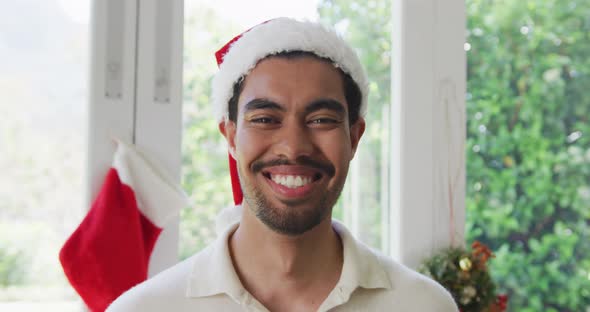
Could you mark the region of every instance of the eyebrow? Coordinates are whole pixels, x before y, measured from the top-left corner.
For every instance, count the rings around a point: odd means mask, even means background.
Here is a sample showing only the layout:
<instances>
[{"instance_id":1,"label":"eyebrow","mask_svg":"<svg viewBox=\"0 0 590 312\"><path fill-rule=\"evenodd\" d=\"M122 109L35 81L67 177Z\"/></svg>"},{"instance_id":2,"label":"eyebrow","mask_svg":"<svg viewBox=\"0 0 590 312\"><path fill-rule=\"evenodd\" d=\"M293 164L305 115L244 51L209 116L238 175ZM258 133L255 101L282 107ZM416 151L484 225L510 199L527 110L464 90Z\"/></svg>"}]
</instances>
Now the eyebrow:
<instances>
[{"instance_id":1,"label":"eyebrow","mask_svg":"<svg viewBox=\"0 0 590 312\"><path fill-rule=\"evenodd\" d=\"M334 111L338 113L344 114L346 112L344 106L339 102L335 100L331 99L319 99L309 104L305 109L305 113L308 114L322 109L326 109Z\"/></svg>"},{"instance_id":2,"label":"eyebrow","mask_svg":"<svg viewBox=\"0 0 590 312\"><path fill-rule=\"evenodd\" d=\"M261 109L269 109L274 110L285 111L285 108L273 101L265 99L254 99L249 102L245 104L244 111L249 111Z\"/></svg>"},{"instance_id":3,"label":"eyebrow","mask_svg":"<svg viewBox=\"0 0 590 312\"><path fill-rule=\"evenodd\" d=\"M335 100L331 99L321 99L314 101L305 107L305 115L319 110L325 109L334 111L338 113L343 114L346 112L344 106L339 102ZM287 110L284 107L277 103L270 100L261 98L256 98L245 104L244 110L245 112L250 111L261 109L266 109L282 111L283 112Z\"/></svg>"}]
</instances>

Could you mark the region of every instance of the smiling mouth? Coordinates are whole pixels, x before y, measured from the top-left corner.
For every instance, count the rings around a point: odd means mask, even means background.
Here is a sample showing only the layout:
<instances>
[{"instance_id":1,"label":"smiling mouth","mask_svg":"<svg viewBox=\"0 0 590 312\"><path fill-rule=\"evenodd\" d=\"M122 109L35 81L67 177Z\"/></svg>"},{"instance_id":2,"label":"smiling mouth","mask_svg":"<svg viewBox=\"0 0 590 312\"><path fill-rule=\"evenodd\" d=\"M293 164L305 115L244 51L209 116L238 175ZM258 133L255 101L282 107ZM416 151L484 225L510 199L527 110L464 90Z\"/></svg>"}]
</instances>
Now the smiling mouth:
<instances>
[{"instance_id":1,"label":"smiling mouth","mask_svg":"<svg viewBox=\"0 0 590 312\"><path fill-rule=\"evenodd\" d=\"M322 177L322 173L317 173L313 175L298 175L278 174L274 174L270 172L262 172L263 176L270 180L271 180L275 183L288 188L293 189L299 188L320 180Z\"/></svg>"}]
</instances>

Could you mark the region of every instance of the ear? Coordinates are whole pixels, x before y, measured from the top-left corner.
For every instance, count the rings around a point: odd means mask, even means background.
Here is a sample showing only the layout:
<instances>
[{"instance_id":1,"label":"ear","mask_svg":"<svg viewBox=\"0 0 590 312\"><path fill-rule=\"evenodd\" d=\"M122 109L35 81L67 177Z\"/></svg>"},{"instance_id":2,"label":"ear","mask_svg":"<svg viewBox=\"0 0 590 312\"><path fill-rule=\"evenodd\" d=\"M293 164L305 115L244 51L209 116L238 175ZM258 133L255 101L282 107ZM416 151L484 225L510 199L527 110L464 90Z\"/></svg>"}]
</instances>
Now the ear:
<instances>
[{"instance_id":1,"label":"ear","mask_svg":"<svg viewBox=\"0 0 590 312\"><path fill-rule=\"evenodd\" d=\"M360 117L359 117L357 121L350 127L350 134L352 153L352 158L355 155L360 139L364 133L366 124L364 118Z\"/></svg>"},{"instance_id":2,"label":"ear","mask_svg":"<svg viewBox=\"0 0 590 312\"><path fill-rule=\"evenodd\" d=\"M236 159L235 148L236 126L235 122L232 121L227 118L223 118L222 121L219 122L218 126L220 131L224 137L225 137L228 144L228 148L231 155L234 159Z\"/></svg>"}]
</instances>

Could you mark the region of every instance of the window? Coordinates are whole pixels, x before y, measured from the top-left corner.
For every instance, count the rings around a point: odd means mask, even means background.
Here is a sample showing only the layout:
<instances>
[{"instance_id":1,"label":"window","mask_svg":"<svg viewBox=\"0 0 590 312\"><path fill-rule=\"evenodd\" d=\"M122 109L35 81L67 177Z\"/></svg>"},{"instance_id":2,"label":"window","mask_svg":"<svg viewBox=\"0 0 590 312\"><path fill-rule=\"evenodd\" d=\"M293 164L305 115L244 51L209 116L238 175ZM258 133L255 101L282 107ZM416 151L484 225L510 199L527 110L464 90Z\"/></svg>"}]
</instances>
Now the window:
<instances>
[{"instance_id":1,"label":"window","mask_svg":"<svg viewBox=\"0 0 590 312\"><path fill-rule=\"evenodd\" d=\"M465 47L468 53L467 136L467 241L478 239L489 245L497 255L491 262L491 272L500 289L509 294L509 311L584 311L590 307L590 214L590 125L589 121L590 101L587 91L590 80L589 54L590 5L588 1L506 1L468 0L467 5L468 35Z\"/></svg>"},{"instance_id":2,"label":"window","mask_svg":"<svg viewBox=\"0 0 590 312\"><path fill-rule=\"evenodd\" d=\"M79 299L64 277L57 255L64 241L76 227L84 212L83 194L86 133L89 1L28 0L24 1L4 1L0 13L0 91L2 97L0 104L0 172L0 285L0 311L77 311L80 307Z\"/></svg>"}]
</instances>

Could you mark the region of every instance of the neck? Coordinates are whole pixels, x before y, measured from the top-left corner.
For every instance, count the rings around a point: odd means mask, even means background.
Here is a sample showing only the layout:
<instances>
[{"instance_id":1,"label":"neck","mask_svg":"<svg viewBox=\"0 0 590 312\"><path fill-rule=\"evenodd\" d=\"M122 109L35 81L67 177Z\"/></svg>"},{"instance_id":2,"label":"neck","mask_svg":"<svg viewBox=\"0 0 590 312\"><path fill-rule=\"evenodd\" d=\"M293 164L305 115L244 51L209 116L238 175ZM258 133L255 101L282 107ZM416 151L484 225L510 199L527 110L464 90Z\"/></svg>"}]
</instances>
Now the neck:
<instances>
[{"instance_id":1,"label":"neck","mask_svg":"<svg viewBox=\"0 0 590 312\"><path fill-rule=\"evenodd\" d=\"M260 300L260 297L273 297L272 290L280 291L279 288L296 292L301 289L313 290L318 288L331 290L339 279L343 261L342 245L338 236L334 231L329 217L310 230L300 235L292 236L278 233L270 229L255 217L245 205L240 225L230 238L229 244L233 262L237 273L245 288Z\"/></svg>"}]
</instances>

